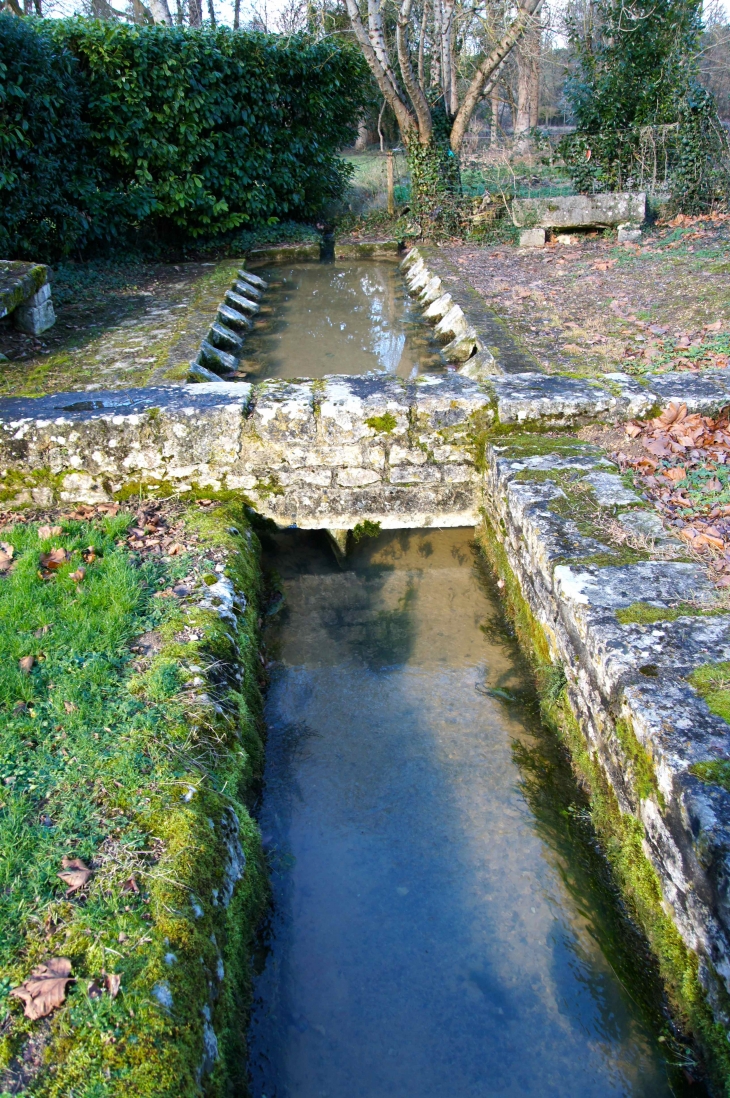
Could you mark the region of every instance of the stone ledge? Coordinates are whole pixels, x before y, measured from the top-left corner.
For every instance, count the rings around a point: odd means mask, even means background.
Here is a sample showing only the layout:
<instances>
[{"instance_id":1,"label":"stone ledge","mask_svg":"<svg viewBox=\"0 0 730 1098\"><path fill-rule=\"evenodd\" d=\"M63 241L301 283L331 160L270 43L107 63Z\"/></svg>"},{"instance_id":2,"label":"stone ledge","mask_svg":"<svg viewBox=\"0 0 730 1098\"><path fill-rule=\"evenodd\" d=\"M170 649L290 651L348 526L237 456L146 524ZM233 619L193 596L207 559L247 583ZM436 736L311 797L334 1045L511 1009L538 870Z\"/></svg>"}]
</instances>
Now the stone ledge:
<instances>
[{"instance_id":1,"label":"stone ledge","mask_svg":"<svg viewBox=\"0 0 730 1098\"><path fill-rule=\"evenodd\" d=\"M568 696L589 750L612 787L621 810L640 821L644 830L644 851L660 878L665 905L687 946L700 956L699 972L713 1010L730 989L730 797L724 789L701 782L690 769L697 763L730 759L730 725L713 714L685 678L701 664L730 659L730 613L724 612L702 566L690 561L653 559L649 545L642 561L621 562L622 548L600 537L593 548L576 546L581 558L571 560L565 547L586 535L576 530L570 506L554 507L567 501L566 491L592 491L596 506L574 510L601 526L601 515L614 519L622 503L621 481L603 456L576 441L574 454L523 456L519 445L490 445L485 500L493 531L555 661L565 669ZM687 603L696 613L650 624L619 622L616 611L639 602L663 609ZM651 791L637 784L635 758L627 749L617 724L619 717L645 754L656 784ZM602 509L595 483L614 501ZM717 1021L730 1028L722 1009L716 1010ZM606 477L615 477L613 497ZM702 609L714 611L712 616L696 616ZM631 514L647 513L635 503Z\"/></svg>"},{"instance_id":2,"label":"stone ledge","mask_svg":"<svg viewBox=\"0 0 730 1098\"><path fill-rule=\"evenodd\" d=\"M51 289L49 283L49 269L45 265L13 261L0 260L0 318L12 313L15 326L31 335L38 335L52 326L55 322L55 315L51 299Z\"/></svg>"}]
</instances>

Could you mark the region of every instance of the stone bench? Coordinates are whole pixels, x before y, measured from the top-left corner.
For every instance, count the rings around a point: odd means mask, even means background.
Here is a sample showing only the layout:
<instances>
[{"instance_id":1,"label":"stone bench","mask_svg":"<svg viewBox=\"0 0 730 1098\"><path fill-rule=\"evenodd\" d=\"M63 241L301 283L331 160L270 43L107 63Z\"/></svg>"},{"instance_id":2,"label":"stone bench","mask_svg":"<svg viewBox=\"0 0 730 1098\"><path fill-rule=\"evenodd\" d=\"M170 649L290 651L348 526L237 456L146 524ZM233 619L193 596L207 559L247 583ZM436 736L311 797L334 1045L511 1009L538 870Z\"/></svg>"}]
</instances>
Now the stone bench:
<instances>
[{"instance_id":1,"label":"stone bench","mask_svg":"<svg viewBox=\"0 0 730 1098\"><path fill-rule=\"evenodd\" d=\"M546 231L563 231L593 229L618 228L620 238L629 239L629 234L638 234L638 227L644 222L646 215L646 195L642 193L617 193L590 195L576 195L541 198L514 199L511 208L512 219L516 227L523 230L520 237L520 244L524 247L542 247L545 242Z\"/></svg>"},{"instance_id":2,"label":"stone bench","mask_svg":"<svg viewBox=\"0 0 730 1098\"><path fill-rule=\"evenodd\" d=\"M49 269L45 265L19 261L0 260L0 318L12 313L15 327L24 332L36 336L50 328L55 322L55 315L51 298L51 289L49 281Z\"/></svg>"}]
</instances>

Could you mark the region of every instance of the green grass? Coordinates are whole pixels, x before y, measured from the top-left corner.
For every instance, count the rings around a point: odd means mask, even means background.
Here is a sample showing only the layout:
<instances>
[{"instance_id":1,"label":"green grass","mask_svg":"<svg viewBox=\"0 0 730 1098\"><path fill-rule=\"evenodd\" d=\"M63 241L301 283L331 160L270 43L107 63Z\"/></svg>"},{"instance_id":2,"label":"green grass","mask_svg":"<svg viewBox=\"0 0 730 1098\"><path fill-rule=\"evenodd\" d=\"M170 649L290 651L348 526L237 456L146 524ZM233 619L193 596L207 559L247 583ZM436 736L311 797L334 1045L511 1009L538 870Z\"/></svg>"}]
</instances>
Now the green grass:
<instances>
[{"instance_id":1,"label":"green grass","mask_svg":"<svg viewBox=\"0 0 730 1098\"><path fill-rule=\"evenodd\" d=\"M95 524L66 521L62 536L41 543L34 525L17 525L1 535L15 547L16 568L0 580L0 896L0 1069L20 1053L28 1036L45 1032L45 1024L25 1019L20 1001L7 995L38 964L58 955L71 959L75 981L69 985L66 1003L51 1016L45 1067L32 1085L37 1098L199 1095L196 1075L203 1049L203 1008L209 1007L221 1054L207 1079L206 1094L217 1095L242 1082L252 935L267 895L258 832L245 806L262 764L257 647L257 564L243 539L228 532L232 522L243 532L246 524L241 510L228 506L206 516L189 511L186 521L200 539L229 548L228 571L248 600L236 638L215 611L154 596L192 568L190 556L138 561L118 541L130 517L107 518ZM234 809L248 865L228 907L218 902L228 861L225 829ZM82 858L94 871L87 890L68 897L58 875L63 855ZM39 552L61 544L73 557L50 581L39 578ZM152 630L159 636L160 651L135 670L130 641ZM120 995L89 998L89 984L112 972L121 975ZM80 584L69 579L89 544L98 555ZM18 661L31 654L36 661L29 675L22 672ZM242 660L244 689L232 674ZM220 711L200 697L202 689L215 698ZM158 999L169 989L173 1006L168 1009ZM216 972L221 961L226 975L220 984ZM196 673L205 686L192 687Z\"/></svg>"},{"instance_id":2,"label":"green grass","mask_svg":"<svg viewBox=\"0 0 730 1098\"><path fill-rule=\"evenodd\" d=\"M730 662L707 663L694 670L688 679L705 701L712 712L726 721L730 722Z\"/></svg>"}]
</instances>

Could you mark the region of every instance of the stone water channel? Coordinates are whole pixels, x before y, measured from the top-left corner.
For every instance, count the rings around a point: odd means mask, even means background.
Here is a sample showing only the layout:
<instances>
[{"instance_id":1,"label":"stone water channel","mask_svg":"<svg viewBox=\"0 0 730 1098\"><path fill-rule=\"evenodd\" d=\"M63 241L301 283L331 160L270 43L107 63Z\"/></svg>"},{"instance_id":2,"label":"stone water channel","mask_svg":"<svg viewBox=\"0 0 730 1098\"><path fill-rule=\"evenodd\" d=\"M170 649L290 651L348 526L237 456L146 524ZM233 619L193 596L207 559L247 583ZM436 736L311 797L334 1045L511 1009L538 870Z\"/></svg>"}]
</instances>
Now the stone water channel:
<instances>
[{"instance_id":1,"label":"stone water channel","mask_svg":"<svg viewBox=\"0 0 730 1098\"><path fill-rule=\"evenodd\" d=\"M275 664L267 702L268 758L260 820L272 870L273 903L249 1036L253 1098L484 1098L491 1095L593 1098L652 1098L698 1092L667 1059L655 983L637 938L621 914L585 819L585 807L557 741L540 723L528 674L500 617L499 594L466 529L389 532L359 543L344 562L337 563L323 533L285 531L264 536L265 563L281 577L286 606L268 629L267 643Z\"/></svg>"}]
</instances>

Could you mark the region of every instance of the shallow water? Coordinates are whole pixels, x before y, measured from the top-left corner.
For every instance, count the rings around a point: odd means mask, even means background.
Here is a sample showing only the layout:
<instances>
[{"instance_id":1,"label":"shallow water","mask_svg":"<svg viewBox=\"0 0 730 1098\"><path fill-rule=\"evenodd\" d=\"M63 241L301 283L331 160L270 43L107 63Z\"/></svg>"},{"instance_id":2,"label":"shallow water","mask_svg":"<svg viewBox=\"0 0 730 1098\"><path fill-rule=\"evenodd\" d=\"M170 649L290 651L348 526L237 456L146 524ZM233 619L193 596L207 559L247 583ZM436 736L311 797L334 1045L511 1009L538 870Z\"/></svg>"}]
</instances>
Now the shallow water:
<instances>
[{"instance_id":1,"label":"shallow water","mask_svg":"<svg viewBox=\"0 0 730 1098\"><path fill-rule=\"evenodd\" d=\"M286 531L269 540L266 559L282 578L287 606L268 633L275 663L266 712L269 732L265 790L260 818L272 865L274 904L265 960L257 985L250 1048L253 1098L484 1098L491 1095L545 1098L657 1098L685 1092L662 1058L652 975L618 909L592 842L581 798L555 740L536 720L534 698L514 645L499 623L491 582L475 555L468 530L385 533L359 546L341 570L321 535Z\"/></svg>"},{"instance_id":2,"label":"shallow water","mask_svg":"<svg viewBox=\"0 0 730 1098\"><path fill-rule=\"evenodd\" d=\"M407 378L426 372L442 372L446 367L431 333L407 292L396 262L371 260L357 262L307 263L278 267L258 273L267 279L270 287L263 300L263 308L248 339L239 369L250 379L311 377L317 379L329 374L360 374L376 372Z\"/></svg>"}]
</instances>

